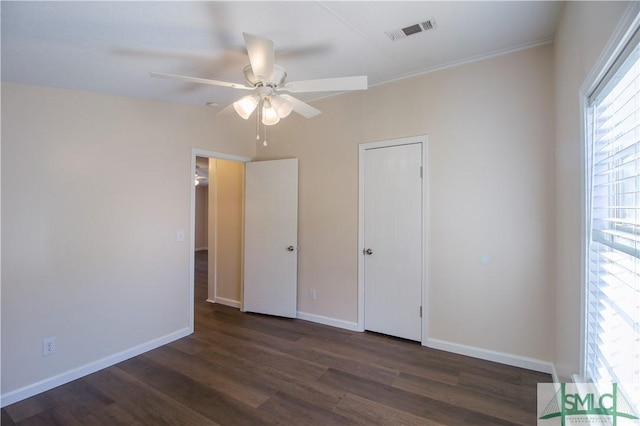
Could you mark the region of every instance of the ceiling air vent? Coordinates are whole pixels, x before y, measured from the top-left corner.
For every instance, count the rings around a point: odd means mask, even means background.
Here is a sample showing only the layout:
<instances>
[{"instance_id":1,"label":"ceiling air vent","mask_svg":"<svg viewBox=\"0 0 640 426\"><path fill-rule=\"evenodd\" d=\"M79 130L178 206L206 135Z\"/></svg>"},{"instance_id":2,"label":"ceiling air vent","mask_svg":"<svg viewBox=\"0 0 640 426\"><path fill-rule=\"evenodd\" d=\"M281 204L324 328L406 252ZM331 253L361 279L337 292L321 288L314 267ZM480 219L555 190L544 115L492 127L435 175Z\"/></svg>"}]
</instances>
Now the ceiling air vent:
<instances>
[{"instance_id":1,"label":"ceiling air vent","mask_svg":"<svg viewBox=\"0 0 640 426\"><path fill-rule=\"evenodd\" d=\"M395 30L385 31L385 34L393 41L399 40L418 33L433 29L435 28L435 21L431 20L427 20L401 29Z\"/></svg>"}]
</instances>

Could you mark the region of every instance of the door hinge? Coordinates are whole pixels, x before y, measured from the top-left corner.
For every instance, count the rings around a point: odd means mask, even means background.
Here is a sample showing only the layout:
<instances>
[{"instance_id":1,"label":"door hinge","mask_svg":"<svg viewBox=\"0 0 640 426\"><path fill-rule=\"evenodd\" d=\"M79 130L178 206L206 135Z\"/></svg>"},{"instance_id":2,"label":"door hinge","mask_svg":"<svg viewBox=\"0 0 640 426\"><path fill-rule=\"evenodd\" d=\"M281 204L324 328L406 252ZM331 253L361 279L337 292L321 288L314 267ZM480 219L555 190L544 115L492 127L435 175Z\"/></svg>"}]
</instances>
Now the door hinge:
<instances>
[{"instance_id":1,"label":"door hinge","mask_svg":"<svg viewBox=\"0 0 640 426\"><path fill-rule=\"evenodd\" d=\"M422 306L420 306L419 309L419 314L422 319Z\"/></svg>"},{"instance_id":2,"label":"door hinge","mask_svg":"<svg viewBox=\"0 0 640 426\"><path fill-rule=\"evenodd\" d=\"M423 166L421 166L420 169L420 178L423 178Z\"/></svg>"}]
</instances>

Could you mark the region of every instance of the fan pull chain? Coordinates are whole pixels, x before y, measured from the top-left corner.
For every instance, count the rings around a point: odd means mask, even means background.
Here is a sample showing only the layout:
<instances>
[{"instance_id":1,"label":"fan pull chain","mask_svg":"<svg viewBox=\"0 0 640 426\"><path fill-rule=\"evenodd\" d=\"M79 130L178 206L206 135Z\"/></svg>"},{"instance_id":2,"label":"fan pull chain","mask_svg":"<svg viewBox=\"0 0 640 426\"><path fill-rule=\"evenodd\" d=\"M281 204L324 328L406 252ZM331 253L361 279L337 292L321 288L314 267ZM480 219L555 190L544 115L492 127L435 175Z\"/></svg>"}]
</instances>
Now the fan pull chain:
<instances>
[{"instance_id":1,"label":"fan pull chain","mask_svg":"<svg viewBox=\"0 0 640 426\"><path fill-rule=\"evenodd\" d=\"M261 110L261 102L262 104L261 100L258 104L258 110L256 115L257 119L256 126L256 138L257 142L260 138L259 129Z\"/></svg>"},{"instance_id":2,"label":"fan pull chain","mask_svg":"<svg viewBox=\"0 0 640 426\"><path fill-rule=\"evenodd\" d=\"M262 145L265 147L268 145L267 140L267 127L268 126L264 125L264 137L265 137Z\"/></svg>"}]
</instances>

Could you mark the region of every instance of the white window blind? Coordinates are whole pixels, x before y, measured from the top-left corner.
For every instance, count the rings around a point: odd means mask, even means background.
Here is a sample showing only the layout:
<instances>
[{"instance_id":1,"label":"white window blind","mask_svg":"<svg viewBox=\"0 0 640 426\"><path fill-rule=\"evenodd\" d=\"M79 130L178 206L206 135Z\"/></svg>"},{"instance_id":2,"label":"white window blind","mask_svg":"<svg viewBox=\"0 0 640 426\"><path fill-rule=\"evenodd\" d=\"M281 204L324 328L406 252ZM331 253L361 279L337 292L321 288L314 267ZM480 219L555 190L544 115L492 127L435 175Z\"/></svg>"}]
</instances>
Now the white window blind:
<instances>
[{"instance_id":1,"label":"white window blind","mask_svg":"<svg viewBox=\"0 0 640 426\"><path fill-rule=\"evenodd\" d=\"M640 406L640 33L636 32L625 48L589 98L588 114L589 128L586 153L587 169L586 189L587 197L587 273L585 373L587 379L596 383L618 383L627 400L637 411Z\"/></svg>"}]
</instances>

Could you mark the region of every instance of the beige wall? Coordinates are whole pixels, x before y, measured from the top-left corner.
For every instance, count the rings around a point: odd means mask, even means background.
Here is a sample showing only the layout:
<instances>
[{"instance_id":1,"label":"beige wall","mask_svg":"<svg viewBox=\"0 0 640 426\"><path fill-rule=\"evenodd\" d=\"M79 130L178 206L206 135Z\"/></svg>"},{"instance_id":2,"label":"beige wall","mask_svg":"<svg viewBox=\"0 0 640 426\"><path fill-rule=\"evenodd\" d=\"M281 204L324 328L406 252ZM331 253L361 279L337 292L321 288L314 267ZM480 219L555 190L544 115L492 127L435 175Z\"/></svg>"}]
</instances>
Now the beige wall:
<instances>
[{"instance_id":1,"label":"beige wall","mask_svg":"<svg viewBox=\"0 0 640 426\"><path fill-rule=\"evenodd\" d=\"M300 157L299 288L299 311L351 322L357 321L358 143L423 134L429 135L428 185L429 189L428 233L429 333L432 339L550 362L553 356L554 190L554 141L553 46L547 45L456 67L315 102L323 114L308 121L293 115L270 130L269 147L257 147L258 158ZM307 298L309 287L318 290L315 302ZM479 260L487 254L493 261L484 267Z\"/></svg>"},{"instance_id":2,"label":"beige wall","mask_svg":"<svg viewBox=\"0 0 640 426\"><path fill-rule=\"evenodd\" d=\"M2 345L2 394L6 396L24 387L92 364L150 342L188 330L190 301L189 264L190 195L193 182L191 168L191 147L252 157L255 151L252 129L244 136L241 127L222 127L209 108L183 106L82 92L2 83L2 297L1 301ZM42 338L56 337L57 353L46 358L42 356ZM177 230L185 230L186 242L176 242Z\"/></svg>"},{"instance_id":3,"label":"beige wall","mask_svg":"<svg viewBox=\"0 0 640 426\"><path fill-rule=\"evenodd\" d=\"M210 184L209 189L209 211L213 213L209 215L209 239L210 243L209 270L209 300L233 306L240 306L242 277L242 241L243 219L244 181L244 164L240 162L210 158L209 163Z\"/></svg>"},{"instance_id":4,"label":"beige wall","mask_svg":"<svg viewBox=\"0 0 640 426\"><path fill-rule=\"evenodd\" d=\"M195 250L208 248L208 198L209 187L200 185L195 188L195 194L196 198L195 203Z\"/></svg>"},{"instance_id":5,"label":"beige wall","mask_svg":"<svg viewBox=\"0 0 640 426\"><path fill-rule=\"evenodd\" d=\"M572 374L580 373L581 289L583 285L581 275L582 261L581 257L582 173L582 152L579 95L580 89L601 54L629 3L625 2L567 2L556 36L555 60L556 114L556 230L555 241L557 254L555 275L556 287L554 295L556 315L555 326L555 364L560 377L566 379Z\"/></svg>"}]
</instances>

